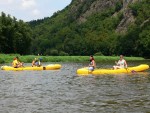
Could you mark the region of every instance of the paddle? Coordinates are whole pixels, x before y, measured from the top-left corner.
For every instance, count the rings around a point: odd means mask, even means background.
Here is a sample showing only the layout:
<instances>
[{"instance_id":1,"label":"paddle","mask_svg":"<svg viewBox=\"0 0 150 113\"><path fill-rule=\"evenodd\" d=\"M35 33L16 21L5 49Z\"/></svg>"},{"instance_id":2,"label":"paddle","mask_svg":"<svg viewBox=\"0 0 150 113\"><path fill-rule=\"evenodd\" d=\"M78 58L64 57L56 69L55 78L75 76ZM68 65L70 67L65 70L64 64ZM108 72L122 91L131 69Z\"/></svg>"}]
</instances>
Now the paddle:
<instances>
[{"instance_id":1,"label":"paddle","mask_svg":"<svg viewBox=\"0 0 150 113\"><path fill-rule=\"evenodd\" d=\"M136 73L136 71L134 70L130 70L129 68L125 68L127 71L128 73L128 69L131 73Z\"/></svg>"}]
</instances>

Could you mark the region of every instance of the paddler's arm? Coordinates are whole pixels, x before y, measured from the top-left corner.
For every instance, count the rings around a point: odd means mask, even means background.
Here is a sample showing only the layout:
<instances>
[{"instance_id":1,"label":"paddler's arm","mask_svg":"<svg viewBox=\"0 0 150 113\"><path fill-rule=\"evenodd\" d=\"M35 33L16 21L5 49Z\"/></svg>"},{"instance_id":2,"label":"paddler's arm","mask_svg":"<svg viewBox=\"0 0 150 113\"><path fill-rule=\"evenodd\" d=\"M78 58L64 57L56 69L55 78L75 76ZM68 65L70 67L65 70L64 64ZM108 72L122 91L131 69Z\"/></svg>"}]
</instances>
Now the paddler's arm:
<instances>
[{"instance_id":1,"label":"paddler's arm","mask_svg":"<svg viewBox=\"0 0 150 113\"><path fill-rule=\"evenodd\" d=\"M126 59L124 63L125 67L125 68L129 67L127 65Z\"/></svg>"}]
</instances>

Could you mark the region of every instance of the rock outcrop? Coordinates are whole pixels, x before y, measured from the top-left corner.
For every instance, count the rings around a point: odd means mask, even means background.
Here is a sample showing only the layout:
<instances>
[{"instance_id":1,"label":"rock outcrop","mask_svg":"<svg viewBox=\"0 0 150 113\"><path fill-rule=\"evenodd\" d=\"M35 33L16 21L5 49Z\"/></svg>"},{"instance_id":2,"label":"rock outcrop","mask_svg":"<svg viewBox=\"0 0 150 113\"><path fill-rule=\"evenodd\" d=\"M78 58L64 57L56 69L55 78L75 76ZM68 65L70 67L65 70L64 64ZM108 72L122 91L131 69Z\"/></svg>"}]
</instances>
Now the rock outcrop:
<instances>
[{"instance_id":1,"label":"rock outcrop","mask_svg":"<svg viewBox=\"0 0 150 113\"><path fill-rule=\"evenodd\" d=\"M126 32L128 27L130 24L135 22L135 19L133 15L132 11L129 7L130 4L134 4L132 3L143 1L141 0L88 0L90 1L84 0L74 0L71 2L75 2L73 6L72 4L71 11L71 13L75 14L77 12L83 12L79 15L76 14L76 17L74 17L78 22L79 24L85 22L86 22L87 18L88 17L93 14L96 13L105 11L107 9L111 8L115 8L117 3L121 1L122 7L117 13L116 11L114 15L112 15L112 16L116 15L121 12L122 14L123 12L123 17L119 24L118 25L116 29L116 32L119 33L124 33ZM89 4L87 3L88 1L89 3Z\"/></svg>"}]
</instances>

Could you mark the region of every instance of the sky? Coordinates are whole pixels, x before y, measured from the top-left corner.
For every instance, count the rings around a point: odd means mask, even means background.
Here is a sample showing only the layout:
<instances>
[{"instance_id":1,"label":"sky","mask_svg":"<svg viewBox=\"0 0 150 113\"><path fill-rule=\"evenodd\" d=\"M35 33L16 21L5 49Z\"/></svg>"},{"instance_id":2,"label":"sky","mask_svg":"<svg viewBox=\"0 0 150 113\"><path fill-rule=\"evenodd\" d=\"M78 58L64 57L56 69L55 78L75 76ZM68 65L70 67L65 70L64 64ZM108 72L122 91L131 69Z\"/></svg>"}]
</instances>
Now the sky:
<instances>
[{"instance_id":1,"label":"sky","mask_svg":"<svg viewBox=\"0 0 150 113\"><path fill-rule=\"evenodd\" d=\"M6 14L10 14L10 15L15 17L19 20L20 19L26 22L29 21L34 20L41 19L45 17L49 17L53 15L53 13L63 9L72 2L70 1L72 0L0 0L0 12L4 12Z\"/></svg>"}]
</instances>

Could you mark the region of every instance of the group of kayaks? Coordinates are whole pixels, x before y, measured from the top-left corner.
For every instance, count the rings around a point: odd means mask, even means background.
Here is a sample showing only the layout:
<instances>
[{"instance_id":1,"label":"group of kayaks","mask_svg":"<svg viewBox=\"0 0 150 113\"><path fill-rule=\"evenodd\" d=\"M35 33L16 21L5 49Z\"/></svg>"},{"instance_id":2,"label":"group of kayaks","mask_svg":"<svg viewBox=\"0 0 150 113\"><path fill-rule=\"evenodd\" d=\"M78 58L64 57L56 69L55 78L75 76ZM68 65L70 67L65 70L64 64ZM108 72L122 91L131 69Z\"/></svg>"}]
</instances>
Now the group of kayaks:
<instances>
[{"instance_id":1,"label":"group of kayaks","mask_svg":"<svg viewBox=\"0 0 150 113\"><path fill-rule=\"evenodd\" d=\"M117 70L109 69L95 69L94 71L90 71L88 68L88 67L81 68L77 70L77 74L80 75L87 75L91 74L94 75L109 74L116 74L125 73L129 73L142 72L148 69L149 69L149 65L145 64L141 64L141 65L133 67L129 67L124 69L115 69ZM16 71L27 70L57 70L61 68L62 66L59 64L49 64L51 65L37 67L33 67L29 66L25 67L16 68L9 66L2 66L1 69L4 70L12 70Z\"/></svg>"}]
</instances>

